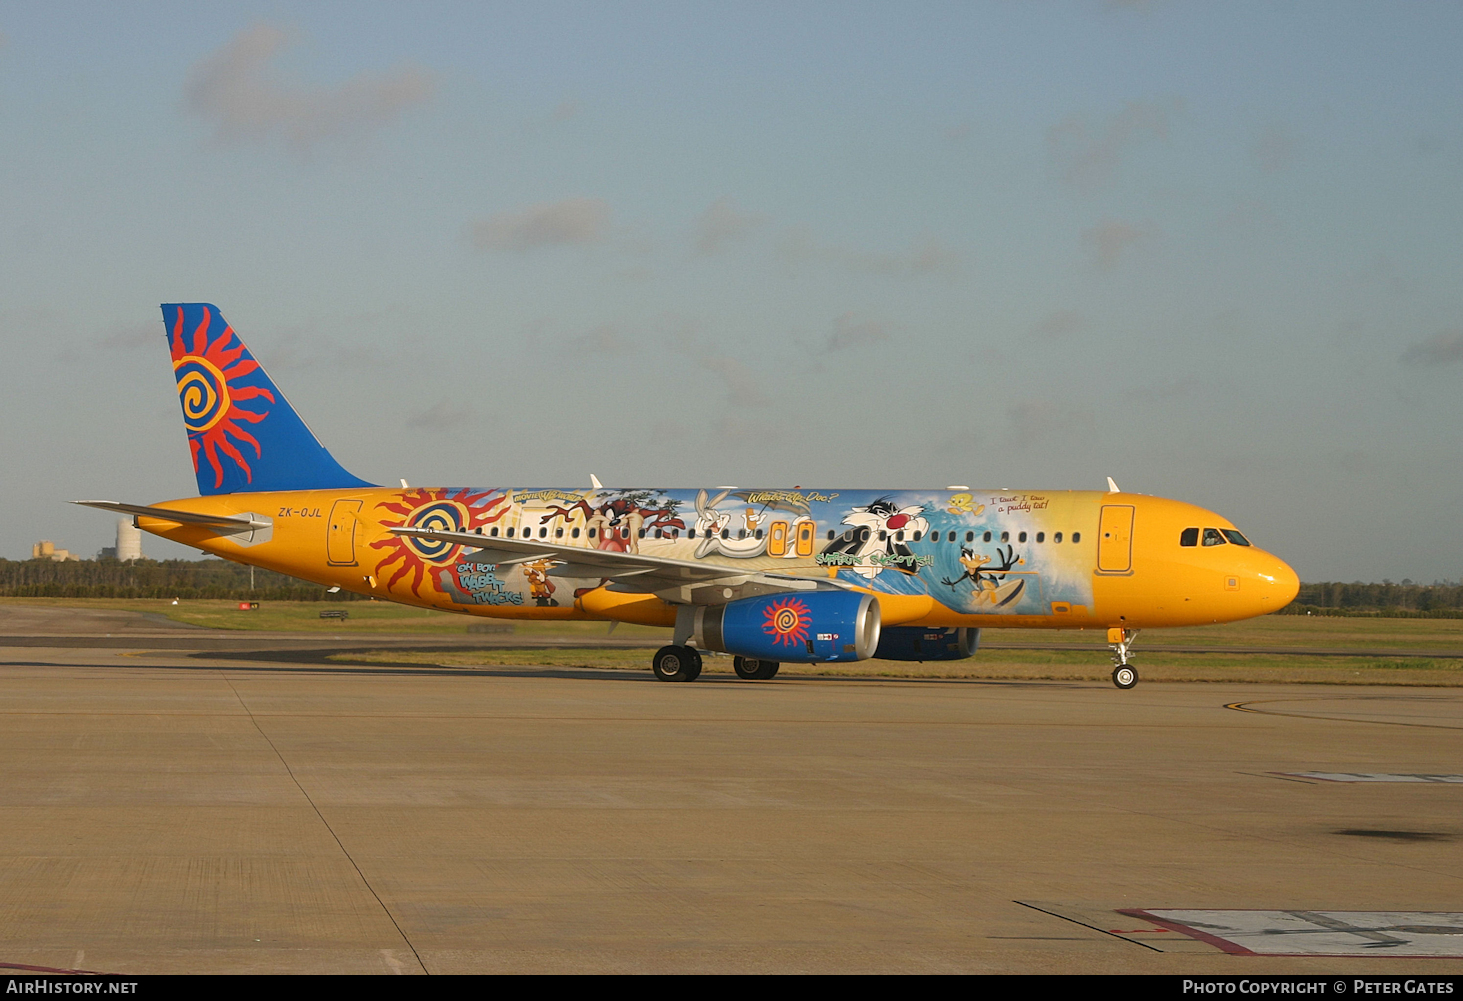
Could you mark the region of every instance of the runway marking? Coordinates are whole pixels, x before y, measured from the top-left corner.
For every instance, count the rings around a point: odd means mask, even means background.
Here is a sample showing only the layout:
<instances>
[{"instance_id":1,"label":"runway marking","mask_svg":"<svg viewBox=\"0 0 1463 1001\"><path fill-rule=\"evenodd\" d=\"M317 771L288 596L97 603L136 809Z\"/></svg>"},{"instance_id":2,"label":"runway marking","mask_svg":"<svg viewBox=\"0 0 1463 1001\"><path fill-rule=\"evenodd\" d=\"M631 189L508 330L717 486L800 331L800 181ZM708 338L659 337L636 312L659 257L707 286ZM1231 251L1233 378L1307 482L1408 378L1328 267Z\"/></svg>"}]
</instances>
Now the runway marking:
<instances>
[{"instance_id":1,"label":"runway marking","mask_svg":"<svg viewBox=\"0 0 1463 1001\"><path fill-rule=\"evenodd\" d=\"M1261 700L1250 702L1238 702L1225 704L1223 708L1238 711L1265 715L1335 722L1384 725L1451 730L1455 731L1463 730L1463 726L1454 726L1443 724L1413 723L1387 720L1361 719L1347 717L1320 715L1254 708L1254 706L1274 702L1292 702L1297 700L1288 699L1284 700ZM1339 699L1343 697L1329 697Z\"/></svg>"},{"instance_id":2,"label":"runway marking","mask_svg":"<svg viewBox=\"0 0 1463 1001\"><path fill-rule=\"evenodd\" d=\"M1057 905L1045 904L1016 900L1018 905L1079 925L1155 952L1165 951L1147 943L1126 937L1127 933L1109 929L1082 919L1072 913L1062 913L1069 908L1053 909Z\"/></svg>"},{"instance_id":3,"label":"runway marking","mask_svg":"<svg viewBox=\"0 0 1463 1001\"><path fill-rule=\"evenodd\" d=\"M1298 956L1388 956L1400 958L1434 958L1463 957L1463 912L1375 912L1353 911L1169 909L1123 909L1118 913L1151 921L1235 955Z\"/></svg>"},{"instance_id":4,"label":"runway marking","mask_svg":"<svg viewBox=\"0 0 1463 1001\"><path fill-rule=\"evenodd\" d=\"M377 902L402 939L411 951L423 973L430 974L415 947L346 847L295 774L287 761L269 736L262 728L226 675L219 672L260 735L270 747L294 783L357 873L363 884ZM382 950L384 958L388 950Z\"/></svg>"},{"instance_id":5,"label":"runway marking","mask_svg":"<svg viewBox=\"0 0 1463 1001\"><path fill-rule=\"evenodd\" d=\"M1309 771L1307 772L1275 772L1270 774L1278 776L1289 776L1335 783L1411 783L1434 784L1463 784L1463 775L1452 774L1404 773L1349 773Z\"/></svg>"}]
</instances>

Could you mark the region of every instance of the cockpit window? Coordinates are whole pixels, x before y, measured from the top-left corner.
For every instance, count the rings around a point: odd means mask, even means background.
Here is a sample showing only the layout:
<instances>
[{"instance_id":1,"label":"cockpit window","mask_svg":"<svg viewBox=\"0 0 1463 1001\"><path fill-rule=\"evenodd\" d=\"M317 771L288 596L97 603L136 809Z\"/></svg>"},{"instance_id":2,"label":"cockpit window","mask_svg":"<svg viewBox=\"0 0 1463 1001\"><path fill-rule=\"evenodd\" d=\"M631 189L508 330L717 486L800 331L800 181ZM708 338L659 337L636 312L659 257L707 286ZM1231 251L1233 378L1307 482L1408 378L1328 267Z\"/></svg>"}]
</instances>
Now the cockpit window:
<instances>
[{"instance_id":1,"label":"cockpit window","mask_svg":"<svg viewBox=\"0 0 1463 1001\"><path fill-rule=\"evenodd\" d=\"M1223 534L1218 529L1206 527L1203 531L1202 545L1206 547L1222 545L1227 544Z\"/></svg>"},{"instance_id":2,"label":"cockpit window","mask_svg":"<svg viewBox=\"0 0 1463 1001\"><path fill-rule=\"evenodd\" d=\"M1195 547L1198 545L1200 529L1196 527L1185 528L1181 533L1180 545L1184 547Z\"/></svg>"},{"instance_id":3,"label":"cockpit window","mask_svg":"<svg viewBox=\"0 0 1463 1001\"><path fill-rule=\"evenodd\" d=\"M1251 546L1249 540L1238 531L1231 529L1227 529L1222 532L1230 543L1241 546Z\"/></svg>"}]
</instances>

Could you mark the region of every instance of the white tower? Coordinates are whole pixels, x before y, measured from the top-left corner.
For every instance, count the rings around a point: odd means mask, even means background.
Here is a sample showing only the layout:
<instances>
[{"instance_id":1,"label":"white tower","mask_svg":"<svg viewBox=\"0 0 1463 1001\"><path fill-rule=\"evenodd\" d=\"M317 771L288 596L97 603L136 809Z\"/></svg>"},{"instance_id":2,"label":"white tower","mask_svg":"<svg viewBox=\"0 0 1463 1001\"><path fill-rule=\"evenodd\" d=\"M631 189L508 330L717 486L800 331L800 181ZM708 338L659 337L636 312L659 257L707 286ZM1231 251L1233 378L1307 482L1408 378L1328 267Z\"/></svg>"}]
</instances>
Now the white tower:
<instances>
[{"instance_id":1,"label":"white tower","mask_svg":"<svg viewBox=\"0 0 1463 1001\"><path fill-rule=\"evenodd\" d=\"M123 517L118 520L116 538L116 556L119 561L128 561L142 558L142 531L134 525L133 517Z\"/></svg>"}]
</instances>

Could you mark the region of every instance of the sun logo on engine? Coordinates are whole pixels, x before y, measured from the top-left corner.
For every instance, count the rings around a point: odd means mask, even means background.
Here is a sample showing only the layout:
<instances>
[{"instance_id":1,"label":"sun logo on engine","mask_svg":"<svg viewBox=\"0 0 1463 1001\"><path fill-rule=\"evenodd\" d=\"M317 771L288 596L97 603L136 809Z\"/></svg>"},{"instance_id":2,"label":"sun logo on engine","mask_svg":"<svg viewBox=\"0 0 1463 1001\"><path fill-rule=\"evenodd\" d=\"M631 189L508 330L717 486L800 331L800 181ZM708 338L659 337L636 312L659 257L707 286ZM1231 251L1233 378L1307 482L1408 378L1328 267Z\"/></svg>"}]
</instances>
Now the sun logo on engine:
<instances>
[{"instance_id":1,"label":"sun logo on engine","mask_svg":"<svg viewBox=\"0 0 1463 1001\"><path fill-rule=\"evenodd\" d=\"M243 401L259 399L275 402L274 394L266 387L237 384L242 379L260 368L228 325L213 341L208 340L211 312L204 307L199 324L188 336L184 331L184 310L179 307L170 340L170 349L195 472L199 469L201 455L215 472L215 488L222 486L224 478L223 460L229 460L244 473L246 481L252 483L252 471L238 444L251 445L257 458L262 456L261 444L239 422L258 424L268 416L268 411L247 410L237 405Z\"/></svg>"},{"instance_id":2,"label":"sun logo on engine","mask_svg":"<svg viewBox=\"0 0 1463 1001\"><path fill-rule=\"evenodd\" d=\"M497 521L510 510L503 491L473 492L466 488L441 488L430 490L420 488L402 494L398 500L380 502L377 506L401 517L396 520L383 519L381 523L385 528L408 527L447 532L471 532ZM370 544L372 548L392 550L378 566L377 575L384 574L387 567L400 563L385 585L388 590L398 581L411 574L410 590L416 594L429 568L449 565L456 561L462 548L459 544L424 538L393 535Z\"/></svg>"},{"instance_id":3,"label":"sun logo on engine","mask_svg":"<svg viewBox=\"0 0 1463 1001\"><path fill-rule=\"evenodd\" d=\"M808 606L797 598L782 598L768 605L764 610L763 632L771 637L776 645L797 646L807 642L811 614Z\"/></svg>"}]
</instances>

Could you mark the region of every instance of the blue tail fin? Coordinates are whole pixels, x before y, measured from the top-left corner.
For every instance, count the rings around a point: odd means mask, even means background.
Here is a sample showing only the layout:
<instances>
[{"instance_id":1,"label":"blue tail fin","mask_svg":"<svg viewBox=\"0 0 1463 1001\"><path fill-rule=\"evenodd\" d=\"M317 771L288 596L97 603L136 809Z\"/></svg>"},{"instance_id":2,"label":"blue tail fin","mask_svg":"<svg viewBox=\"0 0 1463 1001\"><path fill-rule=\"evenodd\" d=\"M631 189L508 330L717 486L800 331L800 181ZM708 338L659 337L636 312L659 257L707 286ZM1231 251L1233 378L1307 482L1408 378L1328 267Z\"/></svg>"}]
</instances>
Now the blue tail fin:
<instances>
[{"instance_id":1,"label":"blue tail fin","mask_svg":"<svg viewBox=\"0 0 1463 1001\"><path fill-rule=\"evenodd\" d=\"M161 305L200 495L373 486L345 471L318 441L214 306L201 303Z\"/></svg>"}]
</instances>

